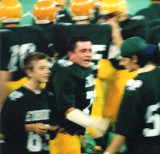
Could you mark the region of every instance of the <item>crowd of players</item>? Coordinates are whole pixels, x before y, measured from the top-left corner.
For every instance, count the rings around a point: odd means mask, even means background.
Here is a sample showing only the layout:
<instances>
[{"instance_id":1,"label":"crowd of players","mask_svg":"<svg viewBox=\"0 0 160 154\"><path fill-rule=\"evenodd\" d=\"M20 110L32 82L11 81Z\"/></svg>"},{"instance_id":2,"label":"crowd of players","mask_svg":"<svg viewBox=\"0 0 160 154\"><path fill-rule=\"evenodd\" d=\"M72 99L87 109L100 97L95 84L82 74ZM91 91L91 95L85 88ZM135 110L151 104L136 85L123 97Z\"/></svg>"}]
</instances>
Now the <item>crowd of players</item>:
<instances>
[{"instance_id":1,"label":"crowd of players","mask_svg":"<svg viewBox=\"0 0 160 154\"><path fill-rule=\"evenodd\" d=\"M1 46L0 83L1 88L0 95L0 109L1 109L6 98L10 93L28 82L28 78L26 78L23 69L23 62L25 58L29 53L42 52L51 57L50 61L50 65L54 65L57 60L60 59L68 53L67 43L70 38L76 35L86 36L91 40L84 40L92 42L92 55L91 67L93 72L95 85L94 89L95 93L95 99L88 107L89 111L85 112L91 112L92 117L96 117L101 122L107 124L105 117L110 119L110 125L106 134L97 132L97 131L87 127L86 132L86 137L84 146L81 150L87 153L95 153L98 151L104 151L110 139L110 135L114 133L113 130L114 125L121 101L126 82L137 75L136 72L129 72L123 67L119 65L120 58L120 47L124 40L136 36L140 37L147 41L149 44L159 45L160 19L158 12L160 7L160 2L152 0L149 11L140 11L134 16L130 16L127 8L127 4L125 0L116 0L112 1L108 0L99 1L91 0L71 0L70 3L69 8L65 8L66 1L41 0L37 1L33 7L33 25L19 27L18 25L22 17L22 6L18 0L2 0L0 3L0 16L1 30L0 28ZM67 124L67 126L63 122L60 122L61 126L66 127L65 133L59 133L54 140L50 140L50 153L80 153L79 149L81 146L79 139L80 133L75 133L73 128L77 129L77 125ZM70 65L64 59L63 59L60 65ZM71 132L67 131L67 127L71 125L73 130ZM56 115L63 119L65 112L63 111L60 115ZM86 99L91 99L92 94ZM59 90L58 87L54 91ZM95 147L98 145L100 149ZM64 72L64 79L66 74Z\"/></svg>"}]
</instances>

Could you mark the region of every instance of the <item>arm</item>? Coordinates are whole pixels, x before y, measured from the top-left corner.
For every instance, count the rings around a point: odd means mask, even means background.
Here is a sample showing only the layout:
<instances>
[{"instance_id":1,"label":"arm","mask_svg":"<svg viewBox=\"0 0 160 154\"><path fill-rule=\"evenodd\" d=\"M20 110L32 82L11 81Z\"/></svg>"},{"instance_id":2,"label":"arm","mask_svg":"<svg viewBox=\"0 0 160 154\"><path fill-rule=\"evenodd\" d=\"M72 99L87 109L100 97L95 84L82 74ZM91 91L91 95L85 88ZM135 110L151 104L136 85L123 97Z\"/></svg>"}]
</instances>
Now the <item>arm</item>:
<instances>
[{"instance_id":1,"label":"arm","mask_svg":"<svg viewBox=\"0 0 160 154\"><path fill-rule=\"evenodd\" d=\"M39 135L46 135L48 131L55 132L57 132L59 130L59 126L46 126L45 124L41 123L36 123L34 124L25 124L25 130L28 132L34 132ZM63 130L61 127L60 131Z\"/></svg>"},{"instance_id":2,"label":"arm","mask_svg":"<svg viewBox=\"0 0 160 154\"><path fill-rule=\"evenodd\" d=\"M66 112L66 118L71 121L81 126L86 128L87 127L95 128L96 129L100 132L101 132L102 136L106 131L109 126L110 122L111 121L107 118L102 119L98 119L91 117L91 116L84 113L82 113L84 112L80 110L72 107L73 108L69 108Z\"/></svg>"},{"instance_id":3,"label":"arm","mask_svg":"<svg viewBox=\"0 0 160 154\"><path fill-rule=\"evenodd\" d=\"M22 136L26 133L24 127L24 111L22 106L21 105L22 103L16 100L11 100L8 98L7 98L2 109L1 118L1 128L2 132L5 136L5 138L14 139L16 136L16 138L20 138Z\"/></svg>"},{"instance_id":4,"label":"arm","mask_svg":"<svg viewBox=\"0 0 160 154\"><path fill-rule=\"evenodd\" d=\"M109 154L113 154L119 150L120 148L124 143L126 138L125 137L125 136L118 134L116 134L112 141L105 151L105 152L109 152Z\"/></svg>"},{"instance_id":5,"label":"arm","mask_svg":"<svg viewBox=\"0 0 160 154\"><path fill-rule=\"evenodd\" d=\"M118 21L116 17L114 17L110 19L106 22L111 25L112 29L112 37L113 41L117 47L120 47L124 40L123 39L123 38L121 34L120 27Z\"/></svg>"},{"instance_id":6,"label":"arm","mask_svg":"<svg viewBox=\"0 0 160 154\"><path fill-rule=\"evenodd\" d=\"M33 124L25 124L25 130L28 132L34 132L39 135L46 135L47 133L47 129L48 131L49 127L42 123L37 123Z\"/></svg>"},{"instance_id":7,"label":"arm","mask_svg":"<svg viewBox=\"0 0 160 154\"><path fill-rule=\"evenodd\" d=\"M1 109L2 109L5 97L5 95L7 88L6 90L6 85L7 81L10 81L11 79L12 73L11 73L7 71L0 70L0 111L1 113Z\"/></svg>"}]
</instances>

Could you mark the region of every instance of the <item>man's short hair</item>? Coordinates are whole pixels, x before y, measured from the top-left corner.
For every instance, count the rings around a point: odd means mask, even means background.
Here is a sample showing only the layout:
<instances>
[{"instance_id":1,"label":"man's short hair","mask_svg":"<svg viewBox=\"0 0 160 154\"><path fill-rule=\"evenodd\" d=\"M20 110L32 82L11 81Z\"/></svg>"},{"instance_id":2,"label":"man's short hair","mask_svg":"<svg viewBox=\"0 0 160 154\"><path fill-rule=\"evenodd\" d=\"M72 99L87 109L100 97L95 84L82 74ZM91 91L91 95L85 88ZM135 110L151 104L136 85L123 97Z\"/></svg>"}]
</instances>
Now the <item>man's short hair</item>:
<instances>
[{"instance_id":1,"label":"man's short hair","mask_svg":"<svg viewBox=\"0 0 160 154\"><path fill-rule=\"evenodd\" d=\"M90 38L86 37L88 36L83 36L77 35L72 37L71 37L67 43L67 51L73 51L75 49L77 41L78 42L83 42L90 41L91 42Z\"/></svg>"}]
</instances>

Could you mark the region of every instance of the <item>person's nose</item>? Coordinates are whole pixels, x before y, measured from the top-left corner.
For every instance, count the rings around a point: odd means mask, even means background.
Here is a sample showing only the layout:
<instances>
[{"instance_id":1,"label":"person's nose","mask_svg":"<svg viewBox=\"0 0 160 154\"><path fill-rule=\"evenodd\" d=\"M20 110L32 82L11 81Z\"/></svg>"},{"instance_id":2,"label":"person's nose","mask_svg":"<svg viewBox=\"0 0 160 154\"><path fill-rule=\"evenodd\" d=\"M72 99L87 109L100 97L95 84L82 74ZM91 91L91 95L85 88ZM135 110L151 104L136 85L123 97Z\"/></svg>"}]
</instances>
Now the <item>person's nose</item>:
<instances>
[{"instance_id":1,"label":"person's nose","mask_svg":"<svg viewBox=\"0 0 160 154\"><path fill-rule=\"evenodd\" d=\"M90 51L88 51L87 54L88 57L92 57L92 52Z\"/></svg>"},{"instance_id":2,"label":"person's nose","mask_svg":"<svg viewBox=\"0 0 160 154\"><path fill-rule=\"evenodd\" d=\"M46 68L46 73L48 74L52 73L51 72L49 68Z\"/></svg>"}]
</instances>

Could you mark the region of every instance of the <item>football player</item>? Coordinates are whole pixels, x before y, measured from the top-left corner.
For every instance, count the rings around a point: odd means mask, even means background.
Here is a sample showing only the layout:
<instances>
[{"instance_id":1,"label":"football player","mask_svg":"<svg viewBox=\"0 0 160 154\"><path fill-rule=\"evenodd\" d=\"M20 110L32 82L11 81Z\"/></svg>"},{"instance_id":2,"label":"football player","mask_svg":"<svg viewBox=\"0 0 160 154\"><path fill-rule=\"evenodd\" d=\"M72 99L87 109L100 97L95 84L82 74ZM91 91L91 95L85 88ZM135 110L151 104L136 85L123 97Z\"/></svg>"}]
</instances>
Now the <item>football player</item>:
<instances>
[{"instance_id":1,"label":"football player","mask_svg":"<svg viewBox=\"0 0 160 154\"><path fill-rule=\"evenodd\" d=\"M60 24L71 24L73 22L70 14L68 11L67 7L66 9L67 5L67 0L54 0L54 1L56 4L57 13L56 22Z\"/></svg>"},{"instance_id":2,"label":"football player","mask_svg":"<svg viewBox=\"0 0 160 154\"><path fill-rule=\"evenodd\" d=\"M70 6L69 11L71 15L72 19L73 20L75 24L89 24L94 17L94 13L95 9L94 5L95 1L93 0L71 0L70 2Z\"/></svg>"},{"instance_id":3,"label":"football player","mask_svg":"<svg viewBox=\"0 0 160 154\"><path fill-rule=\"evenodd\" d=\"M160 48L160 25L159 24L155 24L157 25L151 27L147 32L147 41L148 43L158 45ZM160 24L160 20L158 20L159 22Z\"/></svg>"},{"instance_id":4,"label":"football player","mask_svg":"<svg viewBox=\"0 0 160 154\"><path fill-rule=\"evenodd\" d=\"M112 42L110 45L109 51L107 59L102 59L99 63L99 71L98 69L99 74L98 77L102 79L106 80L108 87L107 85L106 98L106 102L103 110L103 114L104 116L108 116L115 121L115 119L123 92L124 87L126 82L131 78L135 77L136 73L132 72L133 73L129 73L121 66L119 66L120 53L119 48L124 40L132 36L138 36L146 39L146 35L147 29L145 25L145 20L141 18L138 16L133 17L129 17L128 13L127 4L125 0L116 0L112 1L104 0L100 6L99 5L99 10L100 18L98 22L98 23L101 22L109 24L112 26ZM109 69L104 69L107 68Z\"/></svg>"},{"instance_id":5,"label":"football player","mask_svg":"<svg viewBox=\"0 0 160 154\"><path fill-rule=\"evenodd\" d=\"M87 24L82 25L78 25L72 24L74 25L54 25L55 34L56 38L55 42L55 46L60 55L60 57L66 54L66 43L69 38L77 34L78 35L88 36L92 41L93 45L92 46L92 51L93 55L92 59L91 64L92 69L94 72L96 95L95 102L93 103L93 108L96 108L96 113L95 111L94 116L101 118L102 116L103 96L103 85L102 80L97 79L97 74L98 62L101 58L105 58L107 54L108 49L111 38L111 27L108 25ZM94 104L97 104L96 107Z\"/></svg>"},{"instance_id":6,"label":"football player","mask_svg":"<svg viewBox=\"0 0 160 154\"><path fill-rule=\"evenodd\" d=\"M122 57L119 65L123 65L129 72L137 71L138 75L134 78L128 81L125 87L125 91L123 97L115 127L116 134L113 140L106 150L105 154L111 154L116 153L123 143L126 142L128 151L129 154L141 154L146 153L150 154L151 153L158 154L160 150L159 146L160 136L159 120L156 120L156 117L159 117L159 113L160 91L159 93L160 85L159 83L160 69L156 66L158 61L159 64L160 58L160 54L158 46L149 44L143 39L139 37L132 37L125 40L121 47L121 55Z\"/></svg>"},{"instance_id":7,"label":"football player","mask_svg":"<svg viewBox=\"0 0 160 154\"><path fill-rule=\"evenodd\" d=\"M39 25L43 25L53 23L56 21L56 3L54 1L48 0L40 0L36 2L33 7L33 12L34 20L35 24Z\"/></svg>"},{"instance_id":8,"label":"football player","mask_svg":"<svg viewBox=\"0 0 160 154\"><path fill-rule=\"evenodd\" d=\"M50 82L48 83L48 87L50 90L55 92L55 95L57 106L59 121L60 126L65 129L66 133L59 133L53 141L52 145L53 149L52 154L61 153L65 154L70 153L79 154L81 153L80 149L81 145L80 142L79 135L84 135L85 128L88 127L95 128L99 134L103 135L108 127L109 123L109 119L95 119L90 116L90 110L94 101L94 77L91 70L90 65L92 55L91 51L92 45L91 41L88 37L84 36L73 36L69 41L67 45L67 58L66 56L55 63L52 69L52 73L50 78Z\"/></svg>"},{"instance_id":9,"label":"football player","mask_svg":"<svg viewBox=\"0 0 160 154\"><path fill-rule=\"evenodd\" d=\"M50 42L49 46L53 48L53 51L55 51L52 56L53 62L54 63L59 58L59 54L56 50L54 46L54 43L56 39L55 32L54 24L56 23L57 14L57 10L56 6L58 2L53 1L49 0L39 0L34 4L33 9L34 24L44 29L45 31L45 35L47 34L49 38Z\"/></svg>"},{"instance_id":10,"label":"football player","mask_svg":"<svg viewBox=\"0 0 160 154\"><path fill-rule=\"evenodd\" d=\"M99 19L97 23L110 24L112 28L112 41L109 46L109 51L107 57L107 59L102 59L99 61L98 68L98 78L99 78L106 82L104 82L107 88L104 87L104 93L105 91L104 98L105 102L102 111L102 115L105 117L110 117L112 120L111 128L109 132L107 134L109 135L108 142L113 135L112 131L112 127L116 118L124 89L125 85L126 82L130 79L136 76L136 72L129 72L126 70L121 66L119 66L120 53L119 49L123 41L124 40L129 37L134 36L139 36L145 38L147 28L146 28L145 24L145 20L139 17L131 17L129 16L128 11L127 4L125 0L117 0L111 1L107 0L103 0L100 5L99 8ZM102 143L103 147L104 149L106 145L106 143ZM95 111L96 113L96 109L95 107Z\"/></svg>"},{"instance_id":11,"label":"football player","mask_svg":"<svg viewBox=\"0 0 160 154\"><path fill-rule=\"evenodd\" d=\"M24 69L27 76L29 78L25 85L14 91L8 96L6 100L2 109L1 117L2 123L1 127L3 133L5 137L5 142L2 147L2 154L30 154L34 153L41 154L49 154L48 141L50 138L50 131L54 131L58 129L58 126L53 126L55 121L53 104L53 94L49 92L45 89L40 89L40 84L48 82L49 77L50 73L50 70L48 66L49 61L49 57L45 54L40 52L34 52L27 55L24 60Z\"/></svg>"},{"instance_id":12,"label":"football player","mask_svg":"<svg viewBox=\"0 0 160 154\"><path fill-rule=\"evenodd\" d=\"M4 94L3 98L9 94L12 91L19 87L26 82L27 78L21 79L25 76L22 70L24 57L29 53L36 51L41 51L48 54L50 56L52 56L54 52L50 40L48 36L43 29L37 26L25 26L21 27L16 26L18 24L21 18L21 15L17 16L16 20L14 20L15 16L15 12L20 13L19 9L22 7L18 1L14 0L10 1L4 1L6 0L2 1L1 2L2 7L0 7L3 12L2 22L4 26L1 29L1 35L3 35L2 39L1 40L2 45L1 49L2 51L1 56L3 60L3 64L1 66L1 72L4 72L12 77L11 81L17 81L15 82L9 82L5 85L7 86L6 90L3 90ZM13 27L13 24L14 23L16 27ZM10 16L7 16L8 12ZM7 79L7 76L3 78ZM6 82L2 82L3 84ZM17 9L18 11L15 10Z\"/></svg>"},{"instance_id":13,"label":"football player","mask_svg":"<svg viewBox=\"0 0 160 154\"><path fill-rule=\"evenodd\" d=\"M22 7L21 3L17 0L13 0L9 1L2 0L0 3L0 21L1 27L13 27L17 26L20 21L22 13ZM5 63L4 63L4 59L7 60L4 58L1 58L1 60L3 60L1 63L0 68L0 88L1 86L0 93L0 112L3 105L3 102L5 98L6 84L7 81L11 80L11 73L7 71L4 67L7 64ZM7 52L3 47L4 46L4 48L8 48L3 44L5 43L5 44L9 42L7 39L8 39L9 31L5 31L1 30L0 34L2 39L1 40L1 54L2 56L0 57L3 57L2 52L2 51ZM4 42L3 41L4 39ZM9 53L9 50L8 51Z\"/></svg>"},{"instance_id":14,"label":"football player","mask_svg":"<svg viewBox=\"0 0 160 154\"><path fill-rule=\"evenodd\" d=\"M136 12L136 15L142 15L146 17L148 23L149 23L153 20L158 19L160 18L160 0L150 0L150 5L149 3L148 7L142 9Z\"/></svg>"}]
</instances>

